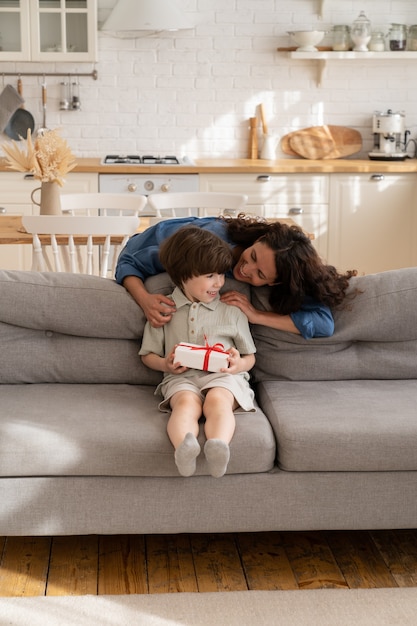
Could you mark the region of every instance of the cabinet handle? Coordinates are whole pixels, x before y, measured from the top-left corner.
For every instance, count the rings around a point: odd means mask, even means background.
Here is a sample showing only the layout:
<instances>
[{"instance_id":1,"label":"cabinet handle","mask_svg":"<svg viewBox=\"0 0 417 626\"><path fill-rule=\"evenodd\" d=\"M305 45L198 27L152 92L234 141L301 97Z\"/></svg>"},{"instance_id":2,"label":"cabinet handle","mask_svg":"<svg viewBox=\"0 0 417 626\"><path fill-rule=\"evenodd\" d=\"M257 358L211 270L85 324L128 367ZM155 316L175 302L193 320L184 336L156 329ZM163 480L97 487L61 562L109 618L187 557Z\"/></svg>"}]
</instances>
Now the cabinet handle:
<instances>
[{"instance_id":1,"label":"cabinet handle","mask_svg":"<svg viewBox=\"0 0 417 626\"><path fill-rule=\"evenodd\" d=\"M24 179L34 179L34 174L30 173L28 173L24 175Z\"/></svg>"},{"instance_id":2,"label":"cabinet handle","mask_svg":"<svg viewBox=\"0 0 417 626\"><path fill-rule=\"evenodd\" d=\"M384 180L385 176L382 174L373 174L372 176L371 174L370 180L373 181L378 182Z\"/></svg>"},{"instance_id":3,"label":"cabinet handle","mask_svg":"<svg viewBox=\"0 0 417 626\"><path fill-rule=\"evenodd\" d=\"M271 178L270 175L259 175L257 178L258 181L261 182L269 182Z\"/></svg>"},{"instance_id":4,"label":"cabinet handle","mask_svg":"<svg viewBox=\"0 0 417 626\"><path fill-rule=\"evenodd\" d=\"M0 207L0 214L5 214L7 213L7 209L4 207Z\"/></svg>"},{"instance_id":5,"label":"cabinet handle","mask_svg":"<svg viewBox=\"0 0 417 626\"><path fill-rule=\"evenodd\" d=\"M290 209L289 210L289 214L292 215L299 215L303 213L304 212L303 208L299 207L294 207Z\"/></svg>"}]
</instances>

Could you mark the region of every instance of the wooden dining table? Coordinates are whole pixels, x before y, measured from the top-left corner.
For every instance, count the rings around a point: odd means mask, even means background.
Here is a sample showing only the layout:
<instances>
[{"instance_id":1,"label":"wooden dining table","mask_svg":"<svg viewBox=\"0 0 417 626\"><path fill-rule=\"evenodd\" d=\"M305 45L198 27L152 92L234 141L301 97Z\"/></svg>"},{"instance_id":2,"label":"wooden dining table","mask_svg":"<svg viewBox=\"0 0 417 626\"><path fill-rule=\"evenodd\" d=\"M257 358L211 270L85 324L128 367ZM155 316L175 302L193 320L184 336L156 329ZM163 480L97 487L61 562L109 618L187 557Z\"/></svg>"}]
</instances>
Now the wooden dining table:
<instances>
[{"instance_id":1,"label":"wooden dining table","mask_svg":"<svg viewBox=\"0 0 417 626\"><path fill-rule=\"evenodd\" d=\"M0 216L0 245L21 244L28 244L32 245L33 239L32 234L26 232L22 224L22 215L9 215L5 214ZM148 228L150 224L150 217L141 217L139 226L136 232L142 232ZM290 225L297 224L290 218L271 218L271 221L278 221ZM68 235L57 236L57 243L65 246L68 242ZM93 242L97 245L104 244L105 236L93 236ZM50 244L50 235L39 235L40 242L46 245ZM123 240L123 236L112 236L111 243L115 245L121 244ZM75 243L81 244L86 243L87 236L78 236L74 238ZM310 239L314 239L314 235L309 233Z\"/></svg>"}]
</instances>

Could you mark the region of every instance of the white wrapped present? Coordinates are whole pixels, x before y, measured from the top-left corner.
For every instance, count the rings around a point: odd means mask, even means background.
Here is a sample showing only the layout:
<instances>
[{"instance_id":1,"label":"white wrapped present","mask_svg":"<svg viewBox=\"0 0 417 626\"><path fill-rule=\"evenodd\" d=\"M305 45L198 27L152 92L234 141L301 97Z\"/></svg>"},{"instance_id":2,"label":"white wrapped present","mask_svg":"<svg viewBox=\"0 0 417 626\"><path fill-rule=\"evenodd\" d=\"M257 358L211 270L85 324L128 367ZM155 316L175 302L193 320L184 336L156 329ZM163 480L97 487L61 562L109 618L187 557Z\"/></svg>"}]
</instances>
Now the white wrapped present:
<instances>
[{"instance_id":1,"label":"white wrapped present","mask_svg":"<svg viewBox=\"0 0 417 626\"><path fill-rule=\"evenodd\" d=\"M175 349L174 362L190 368L213 372L218 372L224 368L228 368L229 364L228 359L228 352L224 350L224 346L219 343L212 346L208 345L200 345L188 343L179 343Z\"/></svg>"}]
</instances>

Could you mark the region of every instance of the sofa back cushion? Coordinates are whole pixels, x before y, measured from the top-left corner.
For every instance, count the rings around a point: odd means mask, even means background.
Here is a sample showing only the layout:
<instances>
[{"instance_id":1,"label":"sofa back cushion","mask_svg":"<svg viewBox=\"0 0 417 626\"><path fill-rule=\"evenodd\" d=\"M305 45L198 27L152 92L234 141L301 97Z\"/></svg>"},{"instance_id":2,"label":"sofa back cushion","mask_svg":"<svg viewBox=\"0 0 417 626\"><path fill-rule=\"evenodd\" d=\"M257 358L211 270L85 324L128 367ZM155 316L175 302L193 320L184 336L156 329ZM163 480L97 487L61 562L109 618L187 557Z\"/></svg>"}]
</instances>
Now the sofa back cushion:
<instances>
[{"instance_id":1,"label":"sofa back cushion","mask_svg":"<svg viewBox=\"0 0 417 626\"><path fill-rule=\"evenodd\" d=\"M0 271L0 344L2 348L2 357L0 361L0 383L122 383L156 385L161 381L161 374L144 366L138 355L146 319L141 309L125 289L112 280L86 275L66 273L15 271ZM166 273L150 278L148 289L160 293L171 293L173 286ZM236 281L227 281L225 288L231 289L239 285Z\"/></svg>"},{"instance_id":2,"label":"sofa back cushion","mask_svg":"<svg viewBox=\"0 0 417 626\"><path fill-rule=\"evenodd\" d=\"M417 298L417 268L408 268L352 278L350 282L350 295L358 288L360 293L346 300L342 308L334 311L335 331L332 337L305 340L298 335L255 325L252 329L257 349L257 359L253 374L257 381L276 379L299 380L368 379L372 378L385 379L417 378L417 326L416 322ZM252 289L252 301L256 308L268 310L268 289Z\"/></svg>"}]
</instances>

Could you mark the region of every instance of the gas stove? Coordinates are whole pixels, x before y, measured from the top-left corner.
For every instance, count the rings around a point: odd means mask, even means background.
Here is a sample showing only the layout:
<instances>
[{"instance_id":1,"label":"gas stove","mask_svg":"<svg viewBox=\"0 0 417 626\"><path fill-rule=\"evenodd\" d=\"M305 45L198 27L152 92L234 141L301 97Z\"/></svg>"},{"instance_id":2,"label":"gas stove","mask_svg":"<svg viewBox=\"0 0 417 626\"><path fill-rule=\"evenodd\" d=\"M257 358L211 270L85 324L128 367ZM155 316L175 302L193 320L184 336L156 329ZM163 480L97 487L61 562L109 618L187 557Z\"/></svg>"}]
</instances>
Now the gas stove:
<instances>
[{"instance_id":1,"label":"gas stove","mask_svg":"<svg viewBox=\"0 0 417 626\"><path fill-rule=\"evenodd\" d=\"M193 163L189 157L178 157L170 155L165 156L143 155L106 155L103 160L103 164L114 164L137 165L189 165L193 165Z\"/></svg>"}]
</instances>

